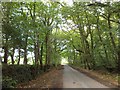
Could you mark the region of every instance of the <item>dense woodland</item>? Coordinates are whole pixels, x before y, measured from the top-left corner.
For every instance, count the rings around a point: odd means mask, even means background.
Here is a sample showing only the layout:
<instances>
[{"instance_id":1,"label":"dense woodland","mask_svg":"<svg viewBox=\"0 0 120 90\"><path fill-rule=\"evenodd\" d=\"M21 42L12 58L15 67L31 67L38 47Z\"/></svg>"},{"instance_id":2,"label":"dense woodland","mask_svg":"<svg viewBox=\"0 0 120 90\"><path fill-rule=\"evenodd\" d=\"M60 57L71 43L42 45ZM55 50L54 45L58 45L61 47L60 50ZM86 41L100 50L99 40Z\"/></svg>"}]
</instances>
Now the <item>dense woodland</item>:
<instances>
[{"instance_id":1,"label":"dense woodland","mask_svg":"<svg viewBox=\"0 0 120 90\"><path fill-rule=\"evenodd\" d=\"M20 62L23 62L24 65L31 64L39 67L45 71L52 65L56 66L60 64L62 59L63 58L67 59L70 64L74 65L79 66L86 69L105 69L111 72L112 71L118 72L119 65L120 61L120 2L103 2L105 3L99 2L75 2L71 5L69 5L64 2L53 2L5 2L1 3L2 7L2 52L1 56L2 60L1 62L5 65L5 64L12 65L21 65Z\"/></svg>"}]
</instances>

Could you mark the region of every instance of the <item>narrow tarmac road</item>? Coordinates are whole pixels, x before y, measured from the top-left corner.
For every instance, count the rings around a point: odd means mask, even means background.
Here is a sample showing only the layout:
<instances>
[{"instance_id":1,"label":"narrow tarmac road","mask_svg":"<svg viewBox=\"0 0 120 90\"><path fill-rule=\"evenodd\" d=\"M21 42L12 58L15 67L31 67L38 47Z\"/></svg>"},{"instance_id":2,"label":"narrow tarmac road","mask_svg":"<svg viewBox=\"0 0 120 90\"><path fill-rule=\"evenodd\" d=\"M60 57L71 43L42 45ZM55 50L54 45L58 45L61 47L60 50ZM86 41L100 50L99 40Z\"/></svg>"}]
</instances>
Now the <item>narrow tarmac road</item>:
<instances>
[{"instance_id":1,"label":"narrow tarmac road","mask_svg":"<svg viewBox=\"0 0 120 90\"><path fill-rule=\"evenodd\" d=\"M63 88L109 88L107 86L103 85L97 81L89 77L82 73L81 73L78 71L67 65L64 66L63 75Z\"/></svg>"}]
</instances>

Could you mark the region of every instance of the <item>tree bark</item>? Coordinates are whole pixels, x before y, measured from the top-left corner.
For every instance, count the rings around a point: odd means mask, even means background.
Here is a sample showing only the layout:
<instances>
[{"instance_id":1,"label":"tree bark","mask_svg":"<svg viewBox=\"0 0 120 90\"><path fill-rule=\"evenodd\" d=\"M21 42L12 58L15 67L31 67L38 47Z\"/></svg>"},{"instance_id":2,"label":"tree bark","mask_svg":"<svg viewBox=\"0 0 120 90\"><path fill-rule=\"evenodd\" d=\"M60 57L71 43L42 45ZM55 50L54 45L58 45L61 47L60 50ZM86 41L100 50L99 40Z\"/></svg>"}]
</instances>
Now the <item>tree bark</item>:
<instances>
[{"instance_id":1,"label":"tree bark","mask_svg":"<svg viewBox=\"0 0 120 90\"><path fill-rule=\"evenodd\" d=\"M14 65L14 56L15 48L13 47L12 53L10 53L11 58L12 62L12 65Z\"/></svg>"},{"instance_id":2,"label":"tree bark","mask_svg":"<svg viewBox=\"0 0 120 90\"><path fill-rule=\"evenodd\" d=\"M117 51L116 46L112 32L110 31L112 29L110 21L110 14L108 14L108 22L109 32L110 30L109 35L111 40L112 46L113 44L115 58L116 60L117 61ZM117 62L116 62L116 63L117 63Z\"/></svg>"},{"instance_id":3,"label":"tree bark","mask_svg":"<svg viewBox=\"0 0 120 90\"><path fill-rule=\"evenodd\" d=\"M20 57L21 59L20 55L21 57L21 51L19 46L18 51L19 53L17 65L21 64L20 63Z\"/></svg>"},{"instance_id":4,"label":"tree bark","mask_svg":"<svg viewBox=\"0 0 120 90\"><path fill-rule=\"evenodd\" d=\"M25 43L24 52L24 63L26 66L27 62L27 47L28 35L27 35L25 39Z\"/></svg>"},{"instance_id":5,"label":"tree bark","mask_svg":"<svg viewBox=\"0 0 120 90\"><path fill-rule=\"evenodd\" d=\"M107 65L111 64L109 62L108 54L104 43L103 42L102 37L100 35L99 22L99 16L97 14L97 29L99 38L102 45L104 49L104 54L105 52L106 59L108 63L107 64Z\"/></svg>"},{"instance_id":6,"label":"tree bark","mask_svg":"<svg viewBox=\"0 0 120 90\"><path fill-rule=\"evenodd\" d=\"M92 65L91 65L93 69L95 66L94 53L94 52L93 48L94 50L93 41L94 43L93 38L93 32L92 32L90 23L88 17L87 12L86 14L87 21L88 27L87 26L88 30L87 36L89 34L90 34L91 44L91 46L89 50L90 50L90 54L89 52L92 62L91 60Z\"/></svg>"},{"instance_id":7,"label":"tree bark","mask_svg":"<svg viewBox=\"0 0 120 90\"><path fill-rule=\"evenodd\" d=\"M89 49L89 44L88 41L86 40L86 37L84 36L83 31L82 29L84 28L79 24L79 27L78 28L79 28L80 36L81 37L81 43L82 43L83 50L85 50L83 51L84 53L83 53L85 59L84 59L85 68L87 68L90 69L91 68L90 62L91 64L90 49ZM79 17L78 17L79 18ZM79 20L79 19L78 20ZM89 56L89 57L88 57Z\"/></svg>"},{"instance_id":8,"label":"tree bark","mask_svg":"<svg viewBox=\"0 0 120 90\"><path fill-rule=\"evenodd\" d=\"M8 44L7 46L8 42L8 37L6 35L6 42L4 46L4 64L7 64L8 58Z\"/></svg>"},{"instance_id":9,"label":"tree bark","mask_svg":"<svg viewBox=\"0 0 120 90\"><path fill-rule=\"evenodd\" d=\"M43 57L42 59L43 53L43 43L41 44L40 55L40 65L42 70L43 68L43 63L42 61Z\"/></svg>"},{"instance_id":10,"label":"tree bark","mask_svg":"<svg viewBox=\"0 0 120 90\"><path fill-rule=\"evenodd\" d=\"M46 57L45 64L44 71L46 71L48 64L48 34L47 32L45 40L46 48Z\"/></svg>"}]
</instances>

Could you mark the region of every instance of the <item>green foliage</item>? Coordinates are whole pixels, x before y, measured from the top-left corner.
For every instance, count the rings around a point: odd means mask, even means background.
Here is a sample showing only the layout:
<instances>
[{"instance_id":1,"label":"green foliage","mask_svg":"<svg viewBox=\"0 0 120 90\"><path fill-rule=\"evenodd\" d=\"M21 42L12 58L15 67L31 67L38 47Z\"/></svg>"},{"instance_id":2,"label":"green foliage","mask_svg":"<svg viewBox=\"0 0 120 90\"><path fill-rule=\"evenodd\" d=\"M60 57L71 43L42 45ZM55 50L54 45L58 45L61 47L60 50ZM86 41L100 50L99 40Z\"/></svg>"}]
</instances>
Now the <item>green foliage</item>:
<instances>
[{"instance_id":1,"label":"green foliage","mask_svg":"<svg viewBox=\"0 0 120 90\"><path fill-rule=\"evenodd\" d=\"M91 3L74 2L73 7L65 6L62 8L62 14L66 21L67 23L67 20L72 20L73 24L74 24L78 27L74 28L70 28L72 29L68 32L64 32L68 35L65 36L69 37L66 39L68 40L67 47L68 48L65 55L67 55L70 62L71 63L75 64L73 65L78 65L85 68L92 69L106 69L109 71L113 70L114 72L116 67L117 70L117 63L118 65L117 58L118 54L117 51L118 39L116 35L118 34L117 29L119 25L120 24L116 22L116 19L119 16L117 10L118 12L118 8L119 7L115 8L115 5L118 6L118 3L106 3L102 4L101 2L100 6L98 3L89 4ZM101 5L106 5L105 7ZM111 15L111 12L115 12L113 13ZM113 18L114 15L116 18ZM71 61L72 59L72 63Z\"/></svg>"},{"instance_id":2,"label":"green foliage","mask_svg":"<svg viewBox=\"0 0 120 90\"><path fill-rule=\"evenodd\" d=\"M117 69L118 64L119 48L119 31L118 31L120 23L117 21L120 17L119 10L120 12L120 3L112 3L107 2L105 3L101 3L77 2L73 2L73 6L69 6L64 3L50 2L45 3L41 2L25 2L27 3L21 2L7 2L2 4L3 8L2 10L4 15L3 18L2 23L3 35L3 39L4 63L9 63L14 60L19 66L3 66L3 75L11 77L14 81L14 79L19 81L17 82L22 82L30 80L35 77L38 73L42 73L38 65L45 66L49 66L53 64L56 66L61 62L62 57L67 58L71 64L78 65L87 69L107 69L108 71L112 71L109 69ZM29 57L33 59L34 65L32 66L28 65L19 65L19 60L22 58L24 59L24 64L27 64L28 61L28 53L32 53L32 57ZM18 51L19 55L15 55L15 51ZM12 58L8 61L9 56ZM15 62L11 64L16 64Z\"/></svg>"},{"instance_id":3,"label":"green foliage","mask_svg":"<svg viewBox=\"0 0 120 90\"><path fill-rule=\"evenodd\" d=\"M7 77L3 76L2 81L2 88L14 88L17 83L17 80L13 80L11 77L5 76Z\"/></svg>"},{"instance_id":4,"label":"green foliage","mask_svg":"<svg viewBox=\"0 0 120 90\"><path fill-rule=\"evenodd\" d=\"M30 65L18 65L20 66L16 65L8 65L10 66L6 65L3 65L2 67L3 81L2 80L3 84L2 83L3 88L5 88L14 87L16 84L26 82L31 80L35 78L35 77L43 72L40 68L40 66Z\"/></svg>"}]
</instances>

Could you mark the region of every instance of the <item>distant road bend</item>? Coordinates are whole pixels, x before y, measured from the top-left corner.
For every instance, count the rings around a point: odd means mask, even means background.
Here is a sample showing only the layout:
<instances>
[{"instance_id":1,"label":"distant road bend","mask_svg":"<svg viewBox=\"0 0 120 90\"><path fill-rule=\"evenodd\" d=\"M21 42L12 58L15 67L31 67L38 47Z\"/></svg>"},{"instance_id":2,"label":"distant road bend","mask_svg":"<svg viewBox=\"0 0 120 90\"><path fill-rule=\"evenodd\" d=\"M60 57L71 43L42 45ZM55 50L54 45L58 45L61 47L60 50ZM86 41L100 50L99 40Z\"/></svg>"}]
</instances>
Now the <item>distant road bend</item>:
<instances>
[{"instance_id":1,"label":"distant road bend","mask_svg":"<svg viewBox=\"0 0 120 90\"><path fill-rule=\"evenodd\" d=\"M110 88L106 86L91 78L82 73L81 73L78 71L67 65L64 65L63 76L63 88Z\"/></svg>"}]
</instances>

